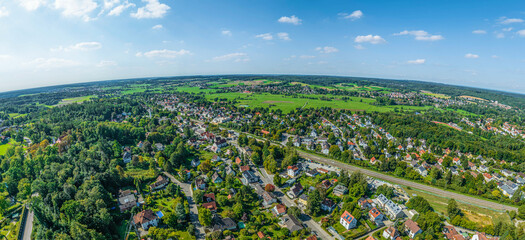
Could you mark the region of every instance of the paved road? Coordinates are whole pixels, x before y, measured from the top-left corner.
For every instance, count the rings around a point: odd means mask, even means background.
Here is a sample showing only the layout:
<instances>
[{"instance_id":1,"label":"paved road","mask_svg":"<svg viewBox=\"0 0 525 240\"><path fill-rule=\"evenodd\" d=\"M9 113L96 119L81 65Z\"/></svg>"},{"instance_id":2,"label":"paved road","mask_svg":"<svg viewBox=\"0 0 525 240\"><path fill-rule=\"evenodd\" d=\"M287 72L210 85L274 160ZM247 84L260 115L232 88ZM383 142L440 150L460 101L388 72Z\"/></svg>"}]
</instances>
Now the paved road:
<instances>
[{"instance_id":1,"label":"paved road","mask_svg":"<svg viewBox=\"0 0 525 240\"><path fill-rule=\"evenodd\" d=\"M329 235L313 218L309 218L308 220L302 222L305 224L309 227L311 231L315 231L316 235L321 239L325 240L334 239L334 238ZM276 197L288 208L292 206L296 206L296 204L286 196L285 195L280 188L276 186L275 192ZM259 168L259 169L262 174L262 176L259 172L259 171L255 171L255 174L258 175L265 185L268 184L272 184L273 186L273 177L267 174L265 170Z\"/></svg>"},{"instance_id":2,"label":"paved road","mask_svg":"<svg viewBox=\"0 0 525 240\"><path fill-rule=\"evenodd\" d=\"M170 178L172 182L173 182L181 186L182 190L185 194L187 198L189 204L190 212L190 219L193 224L196 228L195 235L196 233L196 239L205 239L204 229L202 225L200 223L198 219L198 209L195 202L192 197L191 184L183 183L179 181L172 175L166 172L163 173Z\"/></svg>"},{"instance_id":3,"label":"paved road","mask_svg":"<svg viewBox=\"0 0 525 240\"><path fill-rule=\"evenodd\" d=\"M457 193L444 190L426 185L398 178L388 175L380 173L370 170L358 167L335 161L328 158L322 157L308 153L298 150L299 156L316 161L322 163L330 165L344 169L354 172L359 171L365 175L384 180L394 183L425 191L430 192L439 196L448 198L452 198L458 201L469 203L475 205L486 208L505 211L506 210L515 211L518 209L515 207L506 205L493 202L472 197Z\"/></svg>"},{"instance_id":4,"label":"paved road","mask_svg":"<svg viewBox=\"0 0 525 240\"><path fill-rule=\"evenodd\" d=\"M31 236L33 227L34 213L33 211L28 209L29 212L28 212L24 229L23 236L23 240L31 240Z\"/></svg>"}]
</instances>

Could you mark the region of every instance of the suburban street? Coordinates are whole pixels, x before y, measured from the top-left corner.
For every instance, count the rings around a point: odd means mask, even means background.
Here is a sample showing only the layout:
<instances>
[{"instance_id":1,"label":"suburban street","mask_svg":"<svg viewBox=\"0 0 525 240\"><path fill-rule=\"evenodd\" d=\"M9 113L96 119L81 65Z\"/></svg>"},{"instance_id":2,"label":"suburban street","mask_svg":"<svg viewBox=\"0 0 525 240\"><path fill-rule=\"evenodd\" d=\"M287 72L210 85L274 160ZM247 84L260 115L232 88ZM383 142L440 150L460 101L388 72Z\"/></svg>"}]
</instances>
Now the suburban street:
<instances>
[{"instance_id":1,"label":"suburban street","mask_svg":"<svg viewBox=\"0 0 525 240\"><path fill-rule=\"evenodd\" d=\"M179 181L170 174L166 172L162 172L171 179L171 181L179 185L187 197L188 203L189 203L190 213L190 219L193 224L196 228L195 235L197 240L198 239L205 239L205 235L203 226L200 223L198 219L198 210L195 201L193 200L191 188L191 184L183 183Z\"/></svg>"},{"instance_id":2,"label":"suburban street","mask_svg":"<svg viewBox=\"0 0 525 240\"><path fill-rule=\"evenodd\" d=\"M329 235L320 225L320 224L316 222L311 218L309 216L308 220L303 220L303 223L307 225L311 230L312 231L316 232L316 235L320 238L325 240L330 239L335 239ZM275 190L276 196L280 201L282 203L288 208L292 206L296 206L296 204L291 200L287 197L285 193L281 191L280 187L275 186ZM260 178L264 184L264 185L269 184L275 185L273 183L273 178L269 175L268 175L264 169L258 168L259 171L255 171L255 174L260 177Z\"/></svg>"},{"instance_id":3,"label":"suburban street","mask_svg":"<svg viewBox=\"0 0 525 240\"><path fill-rule=\"evenodd\" d=\"M23 235L23 240L31 240L31 236L33 227L34 213L32 210L28 209L28 212L25 224Z\"/></svg>"}]
</instances>

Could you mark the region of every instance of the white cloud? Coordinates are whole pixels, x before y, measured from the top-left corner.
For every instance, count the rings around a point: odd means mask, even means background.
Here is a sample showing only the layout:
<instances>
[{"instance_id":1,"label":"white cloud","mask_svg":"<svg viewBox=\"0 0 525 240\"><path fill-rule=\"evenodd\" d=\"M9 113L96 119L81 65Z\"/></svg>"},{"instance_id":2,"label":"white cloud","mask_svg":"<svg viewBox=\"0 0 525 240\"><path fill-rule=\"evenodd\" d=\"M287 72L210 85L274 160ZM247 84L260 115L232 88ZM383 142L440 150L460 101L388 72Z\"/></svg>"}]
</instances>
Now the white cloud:
<instances>
[{"instance_id":1,"label":"white cloud","mask_svg":"<svg viewBox=\"0 0 525 240\"><path fill-rule=\"evenodd\" d=\"M222 33L220 34L227 36L232 36L232 32L229 30L224 30L220 32Z\"/></svg>"},{"instance_id":2,"label":"white cloud","mask_svg":"<svg viewBox=\"0 0 525 240\"><path fill-rule=\"evenodd\" d=\"M415 37L415 40L426 41L436 41L444 39L441 35L431 35L427 32L422 30L408 31L406 30L399 33L393 34L396 35L410 35Z\"/></svg>"},{"instance_id":3,"label":"white cloud","mask_svg":"<svg viewBox=\"0 0 525 240\"><path fill-rule=\"evenodd\" d=\"M488 33L484 30L475 30L471 33L476 34L485 34Z\"/></svg>"},{"instance_id":4,"label":"white cloud","mask_svg":"<svg viewBox=\"0 0 525 240\"><path fill-rule=\"evenodd\" d=\"M67 47L59 46L58 48L54 48L50 50L54 52L61 51L69 52L74 50L85 51L99 50L102 46L102 44L98 42L81 42Z\"/></svg>"},{"instance_id":5,"label":"white cloud","mask_svg":"<svg viewBox=\"0 0 525 240\"><path fill-rule=\"evenodd\" d=\"M511 27L507 27L509 28L503 28L502 31L507 32L511 31L514 29Z\"/></svg>"},{"instance_id":6,"label":"white cloud","mask_svg":"<svg viewBox=\"0 0 525 240\"><path fill-rule=\"evenodd\" d=\"M127 1L126 1L122 4L117 6L111 10L108 14L108 16L120 16L121 13L125 10L132 7L135 7L136 5Z\"/></svg>"},{"instance_id":7,"label":"white cloud","mask_svg":"<svg viewBox=\"0 0 525 240\"><path fill-rule=\"evenodd\" d=\"M339 50L337 48L329 46L324 46L326 47L318 47L314 50L321 52L319 53L325 53L325 54L338 52Z\"/></svg>"},{"instance_id":8,"label":"white cloud","mask_svg":"<svg viewBox=\"0 0 525 240\"><path fill-rule=\"evenodd\" d=\"M285 41L289 41L292 39L289 36L289 34L284 32L280 32L282 33L277 33L278 38Z\"/></svg>"},{"instance_id":9,"label":"white cloud","mask_svg":"<svg viewBox=\"0 0 525 240\"><path fill-rule=\"evenodd\" d=\"M518 18L513 18L501 17L499 20L500 23L503 24L522 23L525 22L525 20Z\"/></svg>"},{"instance_id":10,"label":"white cloud","mask_svg":"<svg viewBox=\"0 0 525 240\"><path fill-rule=\"evenodd\" d=\"M104 0L104 8L106 9L110 9L114 7L115 6L120 3L120 0Z\"/></svg>"},{"instance_id":11,"label":"white cloud","mask_svg":"<svg viewBox=\"0 0 525 240\"><path fill-rule=\"evenodd\" d=\"M218 56L213 58L212 61L218 62L225 61L244 62L250 61L247 54L245 53L231 53L226 55Z\"/></svg>"},{"instance_id":12,"label":"white cloud","mask_svg":"<svg viewBox=\"0 0 525 240\"><path fill-rule=\"evenodd\" d=\"M474 59L479 58L479 55L470 53L468 53L465 55L465 59L466 58Z\"/></svg>"},{"instance_id":13,"label":"white cloud","mask_svg":"<svg viewBox=\"0 0 525 240\"><path fill-rule=\"evenodd\" d=\"M0 54L0 60L7 60L11 58L13 56L5 54Z\"/></svg>"},{"instance_id":14,"label":"white cloud","mask_svg":"<svg viewBox=\"0 0 525 240\"><path fill-rule=\"evenodd\" d=\"M263 33L265 34L260 34L255 36L256 38L260 38L264 40L273 40L273 37L271 33Z\"/></svg>"},{"instance_id":15,"label":"white cloud","mask_svg":"<svg viewBox=\"0 0 525 240\"><path fill-rule=\"evenodd\" d=\"M309 55L302 55L298 58L305 59L311 59L315 58L315 56Z\"/></svg>"},{"instance_id":16,"label":"white cloud","mask_svg":"<svg viewBox=\"0 0 525 240\"><path fill-rule=\"evenodd\" d=\"M367 49L365 47L360 44L356 44L358 45L354 45L354 48L358 50L362 50Z\"/></svg>"},{"instance_id":17,"label":"white cloud","mask_svg":"<svg viewBox=\"0 0 525 240\"><path fill-rule=\"evenodd\" d=\"M19 4L28 11L33 11L37 9L41 6L45 5L47 3L46 0L19 0L20 3Z\"/></svg>"},{"instance_id":18,"label":"white cloud","mask_svg":"<svg viewBox=\"0 0 525 240\"><path fill-rule=\"evenodd\" d=\"M518 35L522 37L525 37L525 29L523 30L517 31Z\"/></svg>"},{"instance_id":19,"label":"white cloud","mask_svg":"<svg viewBox=\"0 0 525 240\"><path fill-rule=\"evenodd\" d=\"M62 10L62 15L69 17L82 17L84 21L88 21L92 19L89 16L89 14L98 7L98 4L92 0L55 0L54 7L57 9Z\"/></svg>"},{"instance_id":20,"label":"white cloud","mask_svg":"<svg viewBox=\"0 0 525 240\"><path fill-rule=\"evenodd\" d=\"M144 57L153 58L157 58L155 57L164 58L175 58L179 56L188 55L192 53L188 50L182 49L178 51L164 49L162 50L153 50L148 52L142 53L140 52L136 54L137 57L146 56Z\"/></svg>"},{"instance_id":21,"label":"white cloud","mask_svg":"<svg viewBox=\"0 0 525 240\"><path fill-rule=\"evenodd\" d=\"M366 43L377 44L386 43L386 42L381 36L377 35L368 35L364 36L357 36L354 41L357 43Z\"/></svg>"},{"instance_id":22,"label":"white cloud","mask_svg":"<svg viewBox=\"0 0 525 240\"><path fill-rule=\"evenodd\" d=\"M95 66L100 67L105 67L116 66L117 64L117 62L113 61L103 60L101 61Z\"/></svg>"},{"instance_id":23,"label":"white cloud","mask_svg":"<svg viewBox=\"0 0 525 240\"><path fill-rule=\"evenodd\" d=\"M496 38L500 39L505 37L506 36L502 33L496 33Z\"/></svg>"},{"instance_id":24,"label":"white cloud","mask_svg":"<svg viewBox=\"0 0 525 240\"><path fill-rule=\"evenodd\" d=\"M340 13L339 15L341 16L345 19L351 19L352 21L362 18L364 14L363 13L361 10L357 10L351 13L352 14L344 13Z\"/></svg>"},{"instance_id":25,"label":"white cloud","mask_svg":"<svg viewBox=\"0 0 525 240\"><path fill-rule=\"evenodd\" d=\"M152 27L153 30L158 30L163 29L163 25L159 24Z\"/></svg>"},{"instance_id":26,"label":"white cloud","mask_svg":"<svg viewBox=\"0 0 525 240\"><path fill-rule=\"evenodd\" d=\"M139 8L136 13L131 13L131 16L138 19L149 18L160 18L164 17L164 16L170 8L168 5L159 2L159 0L142 0L143 2L147 2L147 4L143 7Z\"/></svg>"},{"instance_id":27,"label":"white cloud","mask_svg":"<svg viewBox=\"0 0 525 240\"><path fill-rule=\"evenodd\" d=\"M418 64L423 64L427 61L424 59L418 59L414 60L410 60L406 62L409 64L413 64L420 65Z\"/></svg>"},{"instance_id":28,"label":"white cloud","mask_svg":"<svg viewBox=\"0 0 525 240\"><path fill-rule=\"evenodd\" d=\"M37 58L27 63L26 65L32 66L38 69L47 70L49 70L55 68L69 67L81 65L77 62L72 60L57 58L47 58L49 59L43 58Z\"/></svg>"},{"instance_id":29,"label":"white cloud","mask_svg":"<svg viewBox=\"0 0 525 240\"><path fill-rule=\"evenodd\" d=\"M0 8L0 17L6 17L10 15L10 13L5 6L4 6Z\"/></svg>"},{"instance_id":30,"label":"white cloud","mask_svg":"<svg viewBox=\"0 0 525 240\"><path fill-rule=\"evenodd\" d=\"M302 20L297 17L294 15L290 16L292 17L283 16L277 20L279 21L277 22L284 23L289 23L295 25L300 25L302 21Z\"/></svg>"}]
</instances>

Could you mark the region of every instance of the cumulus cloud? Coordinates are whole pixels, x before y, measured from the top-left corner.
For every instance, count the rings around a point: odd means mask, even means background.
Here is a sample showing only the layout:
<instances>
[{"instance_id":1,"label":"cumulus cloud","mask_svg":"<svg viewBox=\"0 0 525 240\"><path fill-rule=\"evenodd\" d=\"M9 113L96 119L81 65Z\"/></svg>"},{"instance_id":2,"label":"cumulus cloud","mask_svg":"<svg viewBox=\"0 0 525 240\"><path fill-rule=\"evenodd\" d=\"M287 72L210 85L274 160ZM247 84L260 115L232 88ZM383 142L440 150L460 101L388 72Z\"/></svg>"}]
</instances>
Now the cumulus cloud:
<instances>
[{"instance_id":1,"label":"cumulus cloud","mask_svg":"<svg viewBox=\"0 0 525 240\"><path fill-rule=\"evenodd\" d=\"M441 35L432 35L427 32L422 30L419 30L411 31L406 30L399 33L393 34L398 36L403 35L410 35L415 37L415 40L424 41L436 41L444 39Z\"/></svg>"},{"instance_id":2,"label":"cumulus cloud","mask_svg":"<svg viewBox=\"0 0 525 240\"><path fill-rule=\"evenodd\" d=\"M113 61L103 60L101 61L95 66L100 67L105 67L116 66L117 64L117 62Z\"/></svg>"},{"instance_id":3,"label":"cumulus cloud","mask_svg":"<svg viewBox=\"0 0 525 240\"><path fill-rule=\"evenodd\" d=\"M503 28L502 31L507 32L509 32L513 30L513 28L511 27L507 27L509 28Z\"/></svg>"},{"instance_id":4,"label":"cumulus cloud","mask_svg":"<svg viewBox=\"0 0 525 240\"><path fill-rule=\"evenodd\" d=\"M417 64L415 65L422 64L423 64L427 61L424 59L418 59L414 60L410 60L406 62L409 64Z\"/></svg>"},{"instance_id":5,"label":"cumulus cloud","mask_svg":"<svg viewBox=\"0 0 525 240\"><path fill-rule=\"evenodd\" d=\"M315 58L315 56L309 55L302 55L298 58L305 59L311 59Z\"/></svg>"},{"instance_id":6,"label":"cumulus cloud","mask_svg":"<svg viewBox=\"0 0 525 240\"><path fill-rule=\"evenodd\" d=\"M135 7L136 5L127 1L124 2L124 3L117 6L111 10L108 14L110 16L120 16L121 13L125 10L132 7Z\"/></svg>"},{"instance_id":7,"label":"cumulus cloud","mask_svg":"<svg viewBox=\"0 0 525 240\"><path fill-rule=\"evenodd\" d=\"M502 24L506 24L521 23L525 22L525 20L518 18L513 18L501 17L499 20L500 23Z\"/></svg>"},{"instance_id":8,"label":"cumulus cloud","mask_svg":"<svg viewBox=\"0 0 525 240\"><path fill-rule=\"evenodd\" d=\"M326 47L317 47L316 50L317 51L321 53L325 53L325 54L338 52L339 50L337 48L329 46L324 46Z\"/></svg>"},{"instance_id":9,"label":"cumulus cloud","mask_svg":"<svg viewBox=\"0 0 525 240\"><path fill-rule=\"evenodd\" d=\"M152 29L157 30L163 29L163 25L159 24L158 24L154 26L153 25Z\"/></svg>"},{"instance_id":10,"label":"cumulus cloud","mask_svg":"<svg viewBox=\"0 0 525 240\"><path fill-rule=\"evenodd\" d=\"M104 8L106 9L110 9L114 7L115 6L120 3L120 0L104 0Z\"/></svg>"},{"instance_id":11,"label":"cumulus cloud","mask_svg":"<svg viewBox=\"0 0 525 240\"><path fill-rule=\"evenodd\" d=\"M359 43L366 43L377 44L386 43L386 39L385 41L381 36L377 35L366 35L362 36L357 36L354 41L354 42Z\"/></svg>"},{"instance_id":12,"label":"cumulus cloud","mask_svg":"<svg viewBox=\"0 0 525 240\"><path fill-rule=\"evenodd\" d=\"M144 7L140 7L135 13L131 13L131 16L138 19L151 18L160 18L164 17L167 12L170 8L168 5L159 2L159 0L142 0L142 1L147 3Z\"/></svg>"},{"instance_id":13,"label":"cumulus cloud","mask_svg":"<svg viewBox=\"0 0 525 240\"><path fill-rule=\"evenodd\" d=\"M138 57L142 57L142 56L150 58L175 58L180 56L187 55L191 54L191 52L187 50L183 49L182 49L178 51L172 50L165 49L161 50L153 50L148 52L142 53L140 52L135 55Z\"/></svg>"},{"instance_id":14,"label":"cumulus cloud","mask_svg":"<svg viewBox=\"0 0 525 240\"><path fill-rule=\"evenodd\" d=\"M471 33L476 34L485 34L488 33L484 30L475 30Z\"/></svg>"},{"instance_id":15,"label":"cumulus cloud","mask_svg":"<svg viewBox=\"0 0 525 240\"><path fill-rule=\"evenodd\" d=\"M270 33L263 33L265 34L260 34L255 36L256 38L260 38L264 40L273 40L273 35Z\"/></svg>"},{"instance_id":16,"label":"cumulus cloud","mask_svg":"<svg viewBox=\"0 0 525 240\"><path fill-rule=\"evenodd\" d=\"M518 35L522 37L525 37L525 29L523 30L521 30L517 32Z\"/></svg>"},{"instance_id":17,"label":"cumulus cloud","mask_svg":"<svg viewBox=\"0 0 525 240\"><path fill-rule=\"evenodd\" d=\"M363 13L361 10L356 10L350 14L346 13L340 13L339 15L343 17L345 19L349 19L353 21L358 19L362 18L364 14Z\"/></svg>"},{"instance_id":18,"label":"cumulus cloud","mask_svg":"<svg viewBox=\"0 0 525 240\"><path fill-rule=\"evenodd\" d=\"M7 8L3 6L3 7L0 8L0 17L6 17L10 15L10 13L7 9Z\"/></svg>"},{"instance_id":19,"label":"cumulus cloud","mask_svg":"<svg viewBox=\"0 0 525 240\"><path fill-rule=\"evenodd\" d=\"M467 53L465 56L465 58L474 59L479 58L479 55L470 53Z\"/></svg>"},{"instance_id":20,"label":"cumulus cloud","mask_svg":"<svg viewBox=\"0 0 525 240\"><path fill-rule=\"evenodd\" d=\"M59 58L37 58L27 63L26 65L32 66L38 69L47 70L49 70L55 68L59 68L76 66L81 65L77 62L72 60Z\"/></svg>"},{"instance_id":21,"label":"cumulus cloud","mask_svg":"<svg viewBox=\"0 0 525 240\"><path fill-rule=\"evenodd\" d=\"M29 11L33 11L37 9L41 6L45 5L48 2L45 0L19 0L19 4L24 8Z\"/></svg>"},{"instance_id":22,"label":"cumulus cloud","mask_svg":"<svg viewBox=\"0 0 525 240\"><path fill-rule=\"evenodd\" d=\"M88 21L92 19L88 15L99 6L95 1L91 0L55 0L54 7L59 10L62 10L62 15L68 17L82 17L84 21Z\"/></svg>"},{"instance_id":23,"label":"cumulus cloud","mask_svg":"<svg viewBox=\"0 0 525 240\"><path fill-rule=\"evenodd\" d=\"M232 32L229 30L224 30L220 32L222 33L220 34L227 36L232 36Z\"/></svg>"},{"instance_id":24,"label":"cumulus cloud","mask_svg":"<svg viewBox=\"0 0 525 240\"><path fill-rule=\"evenodd\" d=\"M280 32L282 33L277 33L278 38L285 41L289 41L292 39L289 36L289 34L285 32Z\"/></svg>"},{"instance_id":25,"label":"cumulus cloud","mask_svg":"<svg viewBox=\"0 0 525 240\"><path fill-rule=\"evenodd\" d=\"M302 21L302 20L297 17L294 15L293 15L289 17L285 16L283 16L277 20L279 21L277 22L284 23L289 23L295 25L300 25Z\"/></svg>"},{"instance_id":26,"label":"cumulus cloud","mask_svg":"<svg viewBox=\"0 0 525 240\"><path fill-rule=\"evenodd\" d=\"M241 62L245 62L250 61L247 54L246 53L242 53L238 52L236 53L232 53L220 56L215 57L211 60L217 62L228 61Z\"/></svg>"}]
</instances>

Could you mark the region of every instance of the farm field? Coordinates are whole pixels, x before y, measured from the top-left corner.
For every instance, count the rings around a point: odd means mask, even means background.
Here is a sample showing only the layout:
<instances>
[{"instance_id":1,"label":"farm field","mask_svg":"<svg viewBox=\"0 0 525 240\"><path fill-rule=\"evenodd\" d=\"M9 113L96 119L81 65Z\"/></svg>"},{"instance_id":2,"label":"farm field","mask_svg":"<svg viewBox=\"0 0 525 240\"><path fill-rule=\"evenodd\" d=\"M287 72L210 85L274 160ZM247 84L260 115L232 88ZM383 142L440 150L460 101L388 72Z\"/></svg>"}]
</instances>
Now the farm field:
<instances>
[{"instance_id":1,"label":"farm field","mask_svg":"<svg viewBox=\"0 0 525 240\"><path fill-rule=\"evenodd\" d=\"M447 99L452 98L449 96L444 94L434 93L427 91L420 91L424 94L428 96L430 96L438 98Z\"/></svg>"},{"instance_id":2,"label":"farm field","mask_svg":"<svg viewBox=\"0 0 525 240\"><path fill-rule=\"evenodd\" d=\"M0 147L0 156L5 155L6 151L7 153L8 148L12 146L16 143L14 139L10 139L8 143L4 144L1 144Z\"/></svg>"},{"instance_id":3,"label":"farm field","mask_svg":"<svg viewBox=\"0 0 525 240\"><path fill-rule=\"evenodd\" d=\"M394 111L395 108L407 110L414 110L421 111L431 108L429 107L401 106L377 106L370 104L376 100L356 97L350 97L351 101L344 101L337 98L330 101L317 99L318 96L314 95L304 95L315 99L311 99L270 94L238 93L218 93L216 94L212 94L206 95L206 98L210 100L234 100L238 101L237 106L242 105L246 105L249 107L274 107L280 109L286 113L300 107L311 108L330 107L338 109L345 109L357 111L372 111L383 112Z\"/></svg>"},{"instance_id":4,"label":"farm field","mask_svg":"<svg viewBox=\"0 0 525 240\"><path fill-rule=\"evenodd\" d=\"M88 95L90 96L85 96L73 98L69 98L63 99L56 105L54 106L60 106L75 103L82 103L82 102L90 100L92 98L96 97L96 95Z\"/></svg>"}]
</instances>

